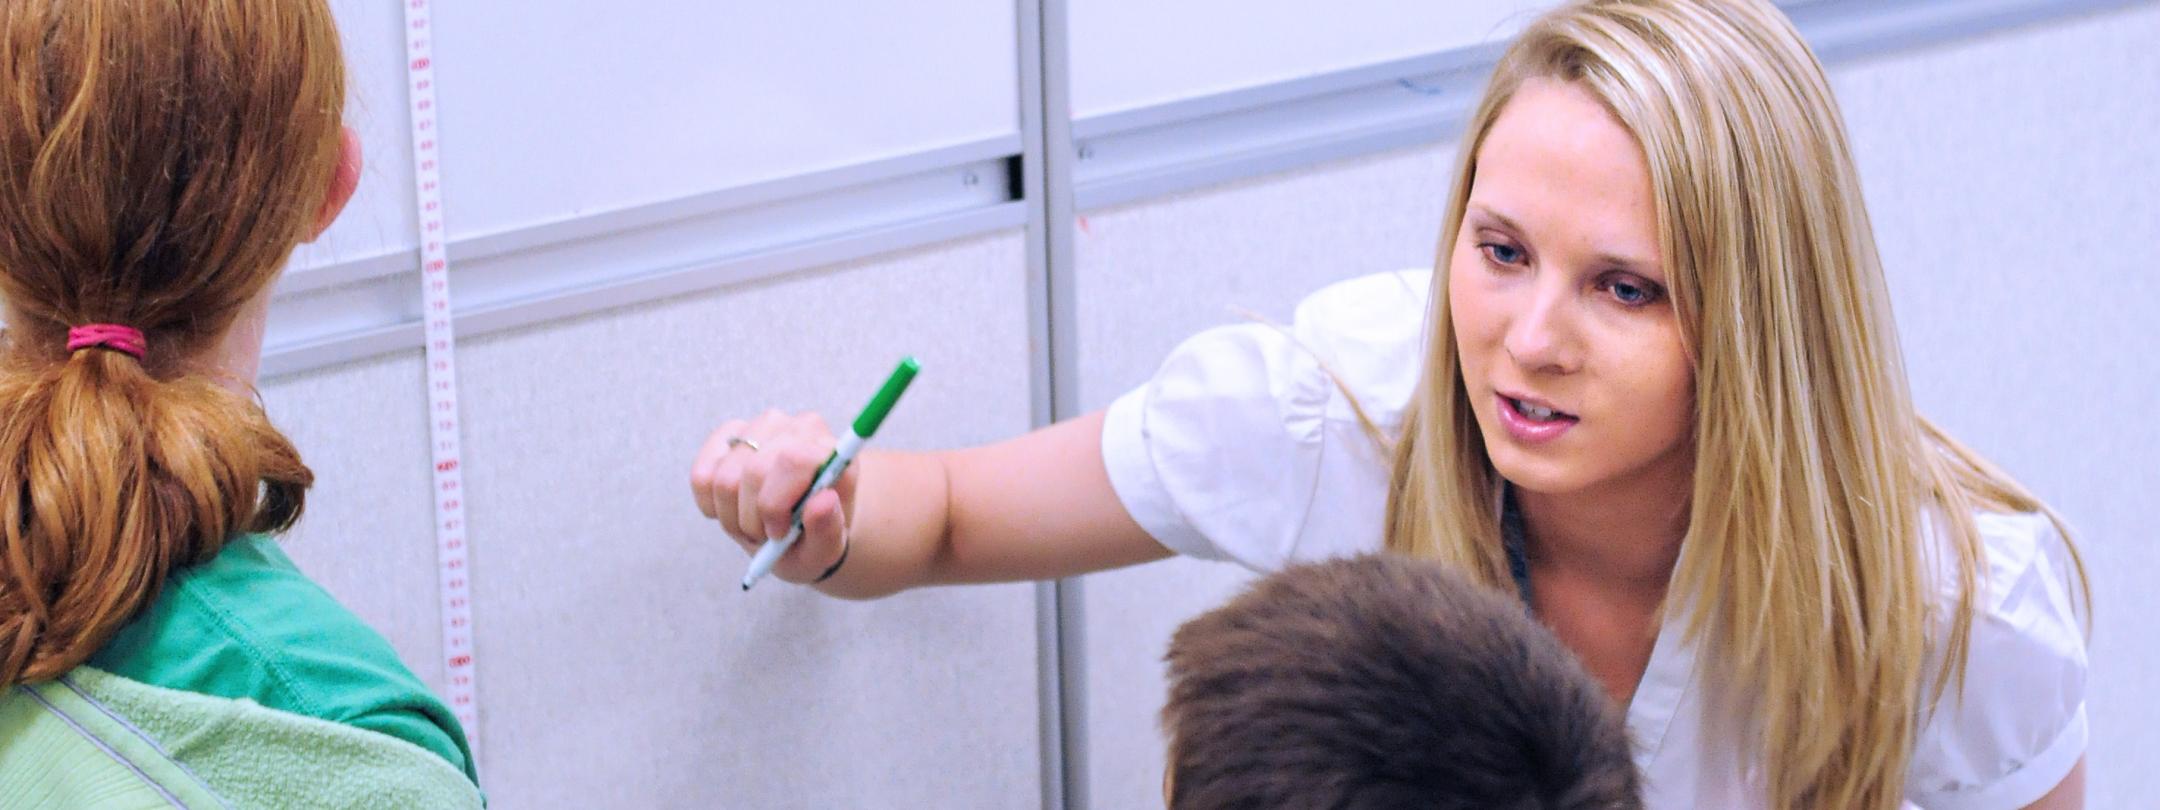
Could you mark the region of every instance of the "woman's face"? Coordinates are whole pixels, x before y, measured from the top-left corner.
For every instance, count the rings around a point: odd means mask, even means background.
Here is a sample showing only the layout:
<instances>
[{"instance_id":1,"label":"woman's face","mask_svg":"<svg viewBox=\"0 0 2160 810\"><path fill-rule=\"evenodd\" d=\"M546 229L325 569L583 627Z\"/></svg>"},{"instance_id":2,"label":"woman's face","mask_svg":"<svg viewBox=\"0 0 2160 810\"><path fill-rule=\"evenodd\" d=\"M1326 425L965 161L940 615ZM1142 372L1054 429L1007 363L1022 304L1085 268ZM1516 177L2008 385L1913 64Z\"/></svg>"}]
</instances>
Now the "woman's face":
<instances>
[{"instance_id":1,"label":"woman's face","mask_svg":"<svg viewBox=\"0 0 2160 810\"><path fill-rule=\"evenodd\" d=\"M1520 488L1549 495L1673 488L1684 492L1690 477L1693 376L1661 263L1652 185L1646 162L1634 138L1590 94L1565 83L1533 79L1504 107L1477 153L1474 183L1461 227L1449 251L1448 295L1464 386L1492 462L1500 474Z\"/></svg>"}]
</instances>

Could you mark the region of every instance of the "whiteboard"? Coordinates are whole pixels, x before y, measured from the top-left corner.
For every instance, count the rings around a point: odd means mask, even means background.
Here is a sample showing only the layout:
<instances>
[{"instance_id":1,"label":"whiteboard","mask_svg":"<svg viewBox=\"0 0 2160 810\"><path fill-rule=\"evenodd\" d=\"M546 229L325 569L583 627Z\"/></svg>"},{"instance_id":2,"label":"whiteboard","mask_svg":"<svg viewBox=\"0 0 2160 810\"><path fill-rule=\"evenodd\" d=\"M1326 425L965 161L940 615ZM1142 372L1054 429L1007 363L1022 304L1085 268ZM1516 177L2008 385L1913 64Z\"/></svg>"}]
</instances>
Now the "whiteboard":
<instances>
[{"instance_id":1,"label":"whiteboard","mask_svg":"<svg viewBox=\"0 0 2160 810\"><path fill-rule=\"evenodd\" d=\"M1554 2L1545 0L1338 0L1326 4L1299 0L1182 0L1168 4L1139 0L1089 0L1073 3L1069 10L1071 90L1074 118L1082 119L1505 39Z\"/></svg>"},{"instance_id":2,"label":"whiteboard","mask_svg":"<svg viewBox=\"0 0 2160 810\"><path fill-rule=\"evenodd\" d=\"M1016 5L1009 0L945 0L930 4L873 4L641 1L604 4L550 0L526 3L446 3L436 7L434 35L448 229L453 240L517 230L939 148L1010 137L1017 152L1019 117ZM330 232L295 257L299 269L415 249L401 5L377 0L335 0L351 78L348 120L361 133L368 166L354 201Z\"/></svg>"}]
</instances>

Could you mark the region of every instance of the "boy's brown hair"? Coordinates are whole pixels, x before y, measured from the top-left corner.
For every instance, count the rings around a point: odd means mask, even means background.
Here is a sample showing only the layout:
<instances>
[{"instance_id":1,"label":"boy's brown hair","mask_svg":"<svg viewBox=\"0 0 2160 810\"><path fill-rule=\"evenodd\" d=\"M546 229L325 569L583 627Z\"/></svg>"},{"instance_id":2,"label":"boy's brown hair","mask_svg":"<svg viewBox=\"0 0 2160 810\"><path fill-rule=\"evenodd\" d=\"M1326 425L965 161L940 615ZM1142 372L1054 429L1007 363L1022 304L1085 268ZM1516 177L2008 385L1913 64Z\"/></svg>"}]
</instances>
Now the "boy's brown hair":
<instances>
[{"instance_id":1,"label":"boy's brown hair","mask_svg":"<svg viewBox=\"0 0 2160 810\"><path fill-rule=\"evenodd\" d=\"M1187 622L1174 636L1166 657L1171 687L1162 719L1172 743L1167 801L1174 808L1540 808L1598 810L1641 807L1638 780L1622 721L1601 689L1570 653L1514 600L1431 562L1384 554L1292 567L1268 577L1225 605Z\"/></svg>"}]
</instances>

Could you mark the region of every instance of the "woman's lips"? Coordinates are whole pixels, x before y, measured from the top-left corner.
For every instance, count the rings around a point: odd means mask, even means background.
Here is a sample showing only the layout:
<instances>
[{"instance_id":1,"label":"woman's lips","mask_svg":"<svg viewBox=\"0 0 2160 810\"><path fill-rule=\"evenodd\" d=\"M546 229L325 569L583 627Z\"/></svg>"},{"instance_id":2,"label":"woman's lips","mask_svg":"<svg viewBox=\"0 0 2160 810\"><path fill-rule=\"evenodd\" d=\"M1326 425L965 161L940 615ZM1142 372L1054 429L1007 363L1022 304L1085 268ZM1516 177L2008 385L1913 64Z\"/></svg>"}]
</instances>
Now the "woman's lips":
<instances>
[{"instance_id":1,"label":"woman's lips","mask_svg":"<svg viewBox=\"0 0 2160 810\"><path fill-rule=\"evenodd\" d=\"M1530 406L1543 407L1536 399L1517 399L1504 394L1494 394L1500 422L1512 438L1519 443L1530 445L1541 444L1555 440L1580 421L1578 417L1555 410L1549 419L1534 419L1518 410L1516 406L1518 401Z\"/></svg>"}]
</instances>

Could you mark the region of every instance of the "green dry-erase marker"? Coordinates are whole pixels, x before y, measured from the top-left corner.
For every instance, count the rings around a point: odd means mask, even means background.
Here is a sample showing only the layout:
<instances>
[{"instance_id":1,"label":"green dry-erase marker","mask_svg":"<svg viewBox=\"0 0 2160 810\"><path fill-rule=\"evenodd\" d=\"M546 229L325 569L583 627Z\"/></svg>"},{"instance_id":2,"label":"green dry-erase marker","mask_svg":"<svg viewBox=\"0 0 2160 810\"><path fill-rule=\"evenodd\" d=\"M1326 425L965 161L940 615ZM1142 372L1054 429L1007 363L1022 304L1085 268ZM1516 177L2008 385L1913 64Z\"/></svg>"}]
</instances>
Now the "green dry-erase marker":
<instances>
[{"instance_id":1,"label":"green dry-erase marker","mask_svg":"<svg viewBox=\"0 0 2160 810\"><path fill-rule=\"evenodd\" d=\"M831 486L843 473L867 441L877 430L891 409L919 371L920 366L912 356L903 359L870 402L861 412L820 469L809 489L799 498L792 509L789 530L784 537L771 539L758 549L741 581L742 587L746 591L771 571L779 559L800 537L802 530L802 508L809 498Z\"/></svg>"}]
</instances>

